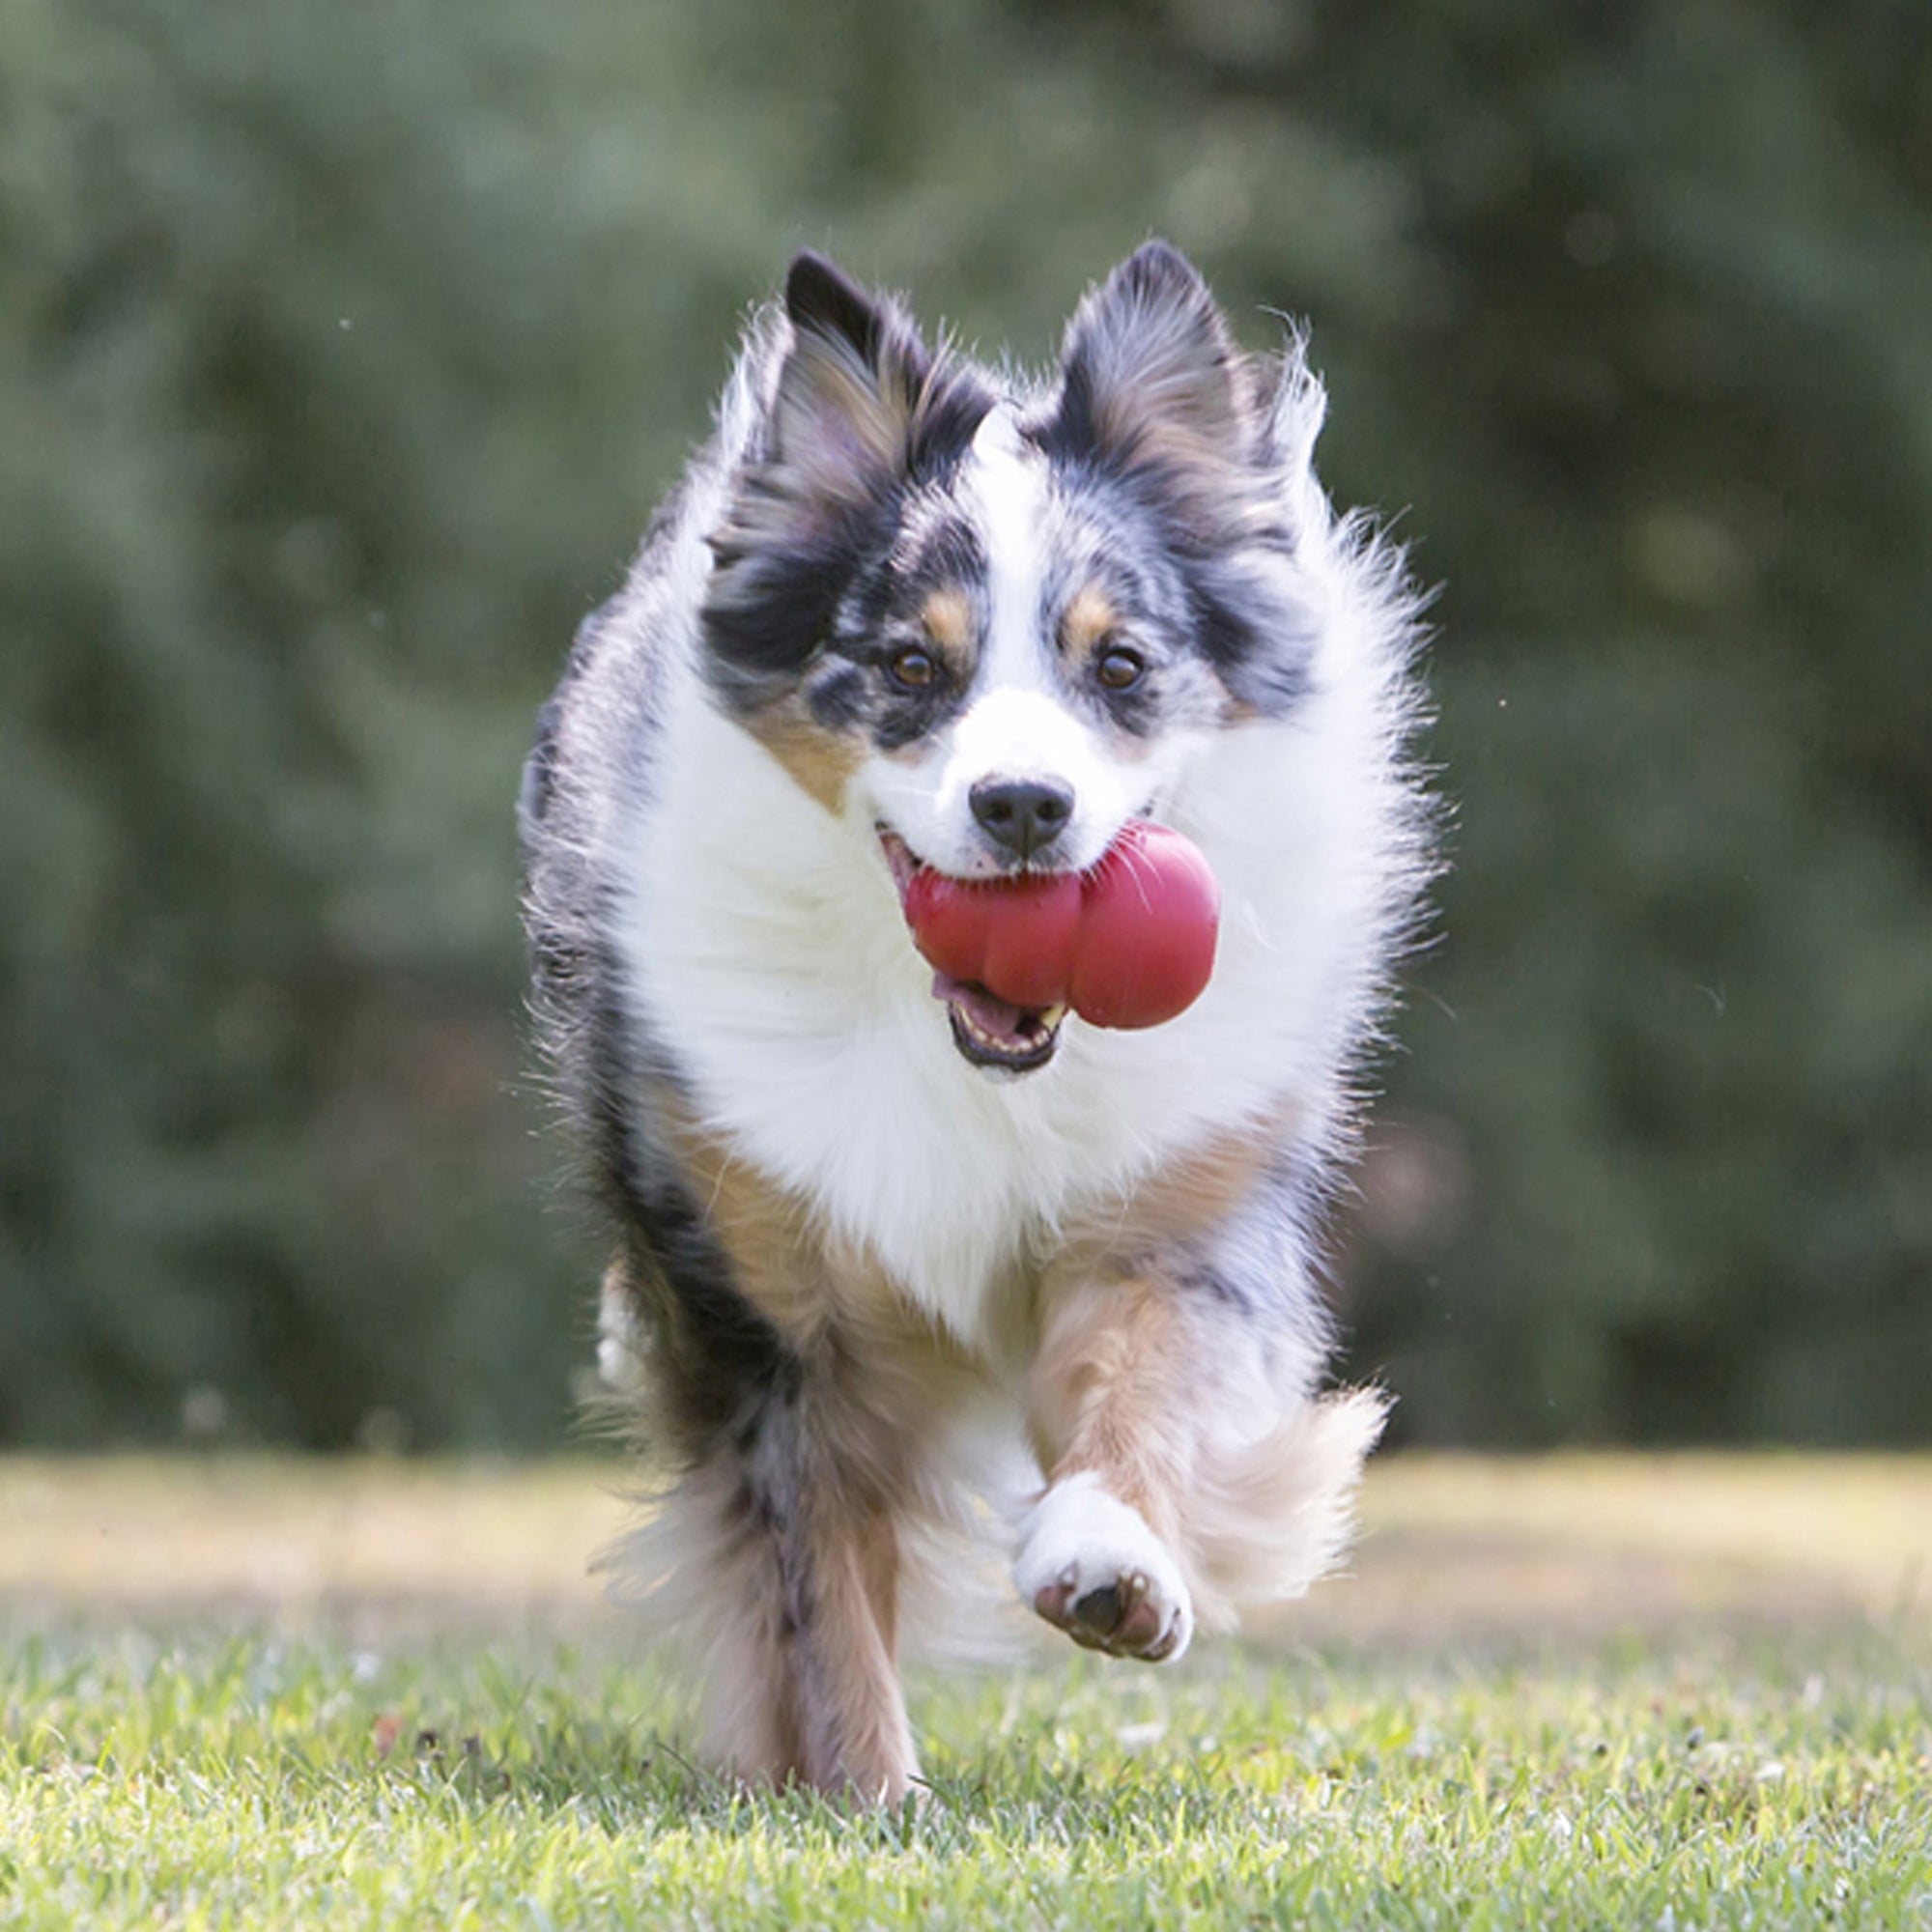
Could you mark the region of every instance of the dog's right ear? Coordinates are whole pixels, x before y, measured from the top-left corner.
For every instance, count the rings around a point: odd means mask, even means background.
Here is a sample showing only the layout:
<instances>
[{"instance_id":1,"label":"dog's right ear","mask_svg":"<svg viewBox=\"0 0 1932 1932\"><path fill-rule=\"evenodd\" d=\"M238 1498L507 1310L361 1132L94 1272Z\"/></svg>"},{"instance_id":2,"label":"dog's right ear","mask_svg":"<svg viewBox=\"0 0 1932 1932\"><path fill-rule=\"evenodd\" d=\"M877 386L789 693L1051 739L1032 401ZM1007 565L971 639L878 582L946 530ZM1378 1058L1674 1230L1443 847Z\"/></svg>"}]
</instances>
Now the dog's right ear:
<instances>
[{"instance_id":1,"label":"dog's right ear","mask_svg":"<svg viewBox=\"0 0 1932 1932\"><path fill-rule=\"evenodd\" d=\"M805 251L792 262L784 293L784 332L775 347L781 358L764 414L740 465L719 525L708 535L715 567L702 612L714 682L732 706L749 710L783 695L827 637L839 596L864 558L889 534L903 487L962 458L993 399L970 369L929 350L898 303L865 291L826 258Z\"/></svg>"},{"instance_id":2,"label":"dog's right ear","mask_svg":"<svg viewBox=\"0 0 1932 1932\"><path fill-rule=\"evenodd\" d=\"M787 270L783 306L799 337L812 336L841 343L875 367L887 325L883 303L853 281L835 262L809 248L798 253Z\"/></svg>"},{"instance_id":3,"label":"dog's right ear","mask_svg":"<svg viewBox=\"0 0 1932 1932\"><path fill-rule=\"evenodd\" d=\"M780 358L762 419L749 441L719 525L708 535L715 565L703 611L713 680L732 705L747 710L783 695L828 634L838 597L863 559L889 532L903 487L961 457L992 400L970 370L929 351L907 314L895 300L867 292L822 255L805 251L791 265L784 292L784 326L774 348Z\"/></svg>"},{"instance_id":4,"label":"dog's right ear","mask_svg":"<svg viewBox=\"0 0 1932 1932\"><path fill-rule=\"evenodd\" d=\"M908 316L896 305L863 289L825 256L805 250L790 265L783 300L793 338L781 366L770 421L767 460L785 478L785 495L801 508L848 509L874 497L907 471L913 459L913 432L933 377L934 360Z\"/></svg>"}]
</instances>

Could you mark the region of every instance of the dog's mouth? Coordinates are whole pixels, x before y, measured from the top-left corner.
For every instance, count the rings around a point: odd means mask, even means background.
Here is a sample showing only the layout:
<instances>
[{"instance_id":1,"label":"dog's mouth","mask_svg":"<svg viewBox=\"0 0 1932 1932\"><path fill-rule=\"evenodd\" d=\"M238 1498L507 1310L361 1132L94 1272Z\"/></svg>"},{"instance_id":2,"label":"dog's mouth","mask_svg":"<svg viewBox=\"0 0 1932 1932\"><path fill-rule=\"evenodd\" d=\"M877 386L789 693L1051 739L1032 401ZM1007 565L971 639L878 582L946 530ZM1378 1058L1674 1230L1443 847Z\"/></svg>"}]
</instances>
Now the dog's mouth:
<instances>
[{"instance_id":1,"label":"dog's mouth","mask_svg":"<svg viewBox=\"0 0 1932 1932\"><path fill-rule=\"evenodd\" d=\"M935 969L932 980L932 996L946 1006L955 1048L974 1066L1018 1074L1037 1070L1053 1059L1068 1009L1064 1003L1044 1008L1024 1008L1000 999L977 981L963 981ZM877 835L902 902L912 880L925 866L897 835L881 826Z\"/></svg>"},{"instance_id":2,"label":"dog's mouth","mask_svg":"<svg viewBox=\"0 0 1932 1932\"><path fill-rule=\"evenodd\" d=\"M963 982L935 972L933 995L947 1005L954 1044L963 1057L976 1066L1024 1073L1045 1065L1056 1053L1061 1027L1068 1009L1064 1004L1044 1009L1020 1008L996 998L977 982Z\"/></svg>"}]
</instances>

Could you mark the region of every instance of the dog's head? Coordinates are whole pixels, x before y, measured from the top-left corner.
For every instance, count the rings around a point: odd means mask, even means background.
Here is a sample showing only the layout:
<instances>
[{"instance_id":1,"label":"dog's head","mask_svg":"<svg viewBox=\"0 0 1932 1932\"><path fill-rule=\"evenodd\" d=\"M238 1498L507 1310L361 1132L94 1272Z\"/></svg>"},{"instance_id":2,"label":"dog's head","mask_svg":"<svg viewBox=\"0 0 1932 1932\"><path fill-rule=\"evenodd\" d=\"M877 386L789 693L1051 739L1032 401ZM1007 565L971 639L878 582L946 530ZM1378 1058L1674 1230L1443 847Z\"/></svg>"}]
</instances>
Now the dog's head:
<instances>
[{"instance_id":1,"label":"dog's head","mask_svg":"<svg viewBox=\"0 0 1932 1932\"><path fill-rule=\"evenodd\" d=\"M1223 725L1292 709L1306 682L1313 632L1298 582L1287 464L1306 462L1306 437L1285 451L1281 399L1292 387L1304 430L1320 402L1297 355L1279 365L1241 355L1198 272L1172 247L1149 242L1086 298L1069 326L1055 380L1030 390L925 343L902 307L858 288L821 256L793 262L759 420L712 543L715 561L702 616L707 671L721 699L822 805L882 843L900 884L921 864L962 878L1091 867L1129 817L1156 810ZM947 988L956 1040L976 1064L1024 1070L1052 1057L1060 1014L1009 1009L974 987Z\"/></svg>"}]
</instances>

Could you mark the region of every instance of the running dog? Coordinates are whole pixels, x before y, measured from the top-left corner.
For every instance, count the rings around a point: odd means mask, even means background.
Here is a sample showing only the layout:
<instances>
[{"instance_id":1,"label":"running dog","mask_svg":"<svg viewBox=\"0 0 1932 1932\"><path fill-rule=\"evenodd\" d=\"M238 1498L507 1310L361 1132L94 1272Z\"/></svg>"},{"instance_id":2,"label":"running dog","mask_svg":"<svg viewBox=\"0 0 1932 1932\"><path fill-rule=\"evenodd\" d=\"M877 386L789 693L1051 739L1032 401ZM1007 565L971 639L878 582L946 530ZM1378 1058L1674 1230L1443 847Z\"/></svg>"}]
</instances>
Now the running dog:
<instances>
[{"instance_id":1,"label":"running dog","mask_svg":"<svg viewBox=\"0 0 1932 1932\"><path fill-rule=\"evenodd\" d=\"M1043 381L928 345L906 310L808 252L751 325L711 437L657 515L620 593L582 626L526 768L520 808L536 1019L561 1107L616 1241L602 1292L600 1367L667 1481L617 1567L699 1640L714 1755L739 1774L896 1803L919 1777L895 1661L911 1604L973 1586L969 1561L930 1570L940 1531L1002 1539L1021 1603L1084 1646L1159 1663L1252 1604L1296 1596L1337 1560L1384 1398L1321 1388L1332 1327L1317 1278L1320 1229L1430 867L1430 809L1406 747L1417 715L1417 603L1398 554L1361 520L1334 514L1310 465L1326 400L1295 336L1274 356L1242 353L1199 273L1171 246L1150 242L1085 297ZM931 971L902 915L909 877L1001 880L1094 867L1133 819L1182 834L1213 868L1222 913L1210 980L1178 1018L1129 1032Z\"/></svg>"}]
</instances>

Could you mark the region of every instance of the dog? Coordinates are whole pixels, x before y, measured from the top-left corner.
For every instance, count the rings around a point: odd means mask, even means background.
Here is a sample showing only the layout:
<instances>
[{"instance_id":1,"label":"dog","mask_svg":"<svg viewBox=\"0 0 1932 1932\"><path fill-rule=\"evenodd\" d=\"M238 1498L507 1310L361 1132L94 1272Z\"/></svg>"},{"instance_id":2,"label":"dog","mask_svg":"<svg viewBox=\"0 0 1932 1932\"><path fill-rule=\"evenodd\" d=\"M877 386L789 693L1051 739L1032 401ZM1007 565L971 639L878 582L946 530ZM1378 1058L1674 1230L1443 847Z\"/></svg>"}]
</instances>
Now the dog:
<instances>
[{"instance_id":1,"label":"dog","mask_svg":"<svg viewBox=\"0 0 1932 1932\"><path fill-rule=\"evenodd\" d=\"M666 1478L642 1529L612 1559L622 1578L697 1637L712 1756L737 1775L895 1804L922 1782L895 1662L911 1605L976 1587L958 1537L1003 1544L1021 1604L1087 1648L1159 1663L1251 1605L1295 1597L1338 1559L1385 1397L1321 1388L1332 1329L1319 1276L1322 1216L1352 1145L1366 1054L1378 1039L1431 869L1431 810L1411 756L1420 607L1400 554L1365 521L1333 513L1310 463L1326 398L1293 332L1277 355L1243 354L1200 274L1172 246L1151 241L1084 296L1043 382L927 343L905 307L808 252L750 325L710 438L654 519L620 593L585 621L540 723L519 800L534 1013L551 1084L616 1242L600 1298L600 1370ZM901 918L909 867L968 880L1093 867L1130 817L1172 826L1207 856L1223 895L1218 952L1205 993L1166 1025L1115 1031L932 976Z\"/></svg>"}]
</instances>

